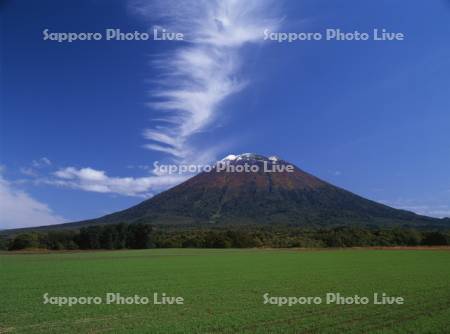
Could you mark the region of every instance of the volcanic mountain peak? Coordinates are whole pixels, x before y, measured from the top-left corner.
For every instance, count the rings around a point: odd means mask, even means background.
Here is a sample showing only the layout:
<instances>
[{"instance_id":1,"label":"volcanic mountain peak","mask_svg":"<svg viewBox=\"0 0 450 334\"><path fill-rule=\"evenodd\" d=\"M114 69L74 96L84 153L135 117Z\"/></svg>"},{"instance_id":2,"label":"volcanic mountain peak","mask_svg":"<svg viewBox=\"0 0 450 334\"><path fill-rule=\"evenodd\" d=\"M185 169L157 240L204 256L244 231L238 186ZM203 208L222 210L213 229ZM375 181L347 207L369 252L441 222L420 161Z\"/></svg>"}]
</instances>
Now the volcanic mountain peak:
<instances>
[{"instance_id":1,"label":"volcanic mountain peak","mask_svg":"<svg viewBox=\"0 0 450 334\"><path fill-rule=\"evenodd\" d=\"M361 197L318 178L292 165L288 172L287 167L291 163L274 156L269 157L251 153L245 153L237 155L229 155L218 162L217 167L199 174L178 185L128 209L96 219L77 224L98 224L128 222L147 222L160 225L186 225L209 224L277 224L327 226L354 225L389 226L410 225L415 226L435 224L442 224L438 220L417 215L411 212L397 210ZM248 172L244 165L255 167ZM227 166L219 166L220 162Z\"/></svg>"},{"instance_id":2,"label":"volcanic mountain peak","mask_svg":"<svg viewBox=\"0 0 450 334\"><path fill-rule=\"evenodd\" d=\"M237 155L231 154L219 161L221 162L242 161L267 161L276 162L281 161L279 160L281 159L276 156L270 156L268 157L261 155L253 153L245 153Z\"/></svg>"}]
</instances>

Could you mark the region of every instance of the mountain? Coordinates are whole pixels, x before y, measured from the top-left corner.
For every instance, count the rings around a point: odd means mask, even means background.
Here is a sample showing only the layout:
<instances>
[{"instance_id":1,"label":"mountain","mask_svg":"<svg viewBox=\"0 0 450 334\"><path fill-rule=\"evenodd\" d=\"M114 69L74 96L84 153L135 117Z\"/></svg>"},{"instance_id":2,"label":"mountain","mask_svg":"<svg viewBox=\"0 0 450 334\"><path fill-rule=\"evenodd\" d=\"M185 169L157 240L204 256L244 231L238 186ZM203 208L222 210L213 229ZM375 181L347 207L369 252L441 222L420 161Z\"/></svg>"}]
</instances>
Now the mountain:
<instances>
[{"instance_id":1,"label":"mountain","mask_svg":"<svg viewBox=\"0 0 450 334\"><path fill-rule=\"evenodd\" d=\"M407 211L395 209L359 196L324 181L279 158L246 153L239 155L230 155L217 163L211 171L200 173L181 184L159 194L154 197L128 209L96 219L71 224L79 225L127 222L146 222L166 225L227 224L282 224L328 226L339 225L392 226L396 225L427 226L443 224L443 220L418 215Z\"/></svg>"}]
</instances>

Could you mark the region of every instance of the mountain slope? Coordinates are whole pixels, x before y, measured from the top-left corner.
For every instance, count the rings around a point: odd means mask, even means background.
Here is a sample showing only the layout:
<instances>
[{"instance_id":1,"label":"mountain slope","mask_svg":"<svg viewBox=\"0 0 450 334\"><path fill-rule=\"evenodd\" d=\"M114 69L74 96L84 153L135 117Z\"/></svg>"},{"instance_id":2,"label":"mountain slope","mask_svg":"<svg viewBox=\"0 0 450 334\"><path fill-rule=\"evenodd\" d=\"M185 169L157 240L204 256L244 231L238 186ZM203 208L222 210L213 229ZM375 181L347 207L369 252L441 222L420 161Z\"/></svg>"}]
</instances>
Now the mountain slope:
<instances>
[{"instance_id":1,"label":"mountain slope","mask_svg":"<svg viewBox=\"0 0 450 334\"><path fill-rule=\"evenodd\" d=\"M440 224L442 220L417 215L411 212L395 209L366 199L321 180L280 159L252 154L231 155L224 159L211 172L204 172L171 189L128 209L93 220L82 222L80 224L131 222L148 222L158 224L196 224L201 223L224 224L269 224L274 223L285 224L327 226L333 225L354 224L383 226L388 225L410 225L419 226L433 224ZM247 166L259 171L239 172L235 170ZM228 166L228 170L223 170L224 166ZM293 171L287 171L289 165Z\"/></svg>"}]
</instances>

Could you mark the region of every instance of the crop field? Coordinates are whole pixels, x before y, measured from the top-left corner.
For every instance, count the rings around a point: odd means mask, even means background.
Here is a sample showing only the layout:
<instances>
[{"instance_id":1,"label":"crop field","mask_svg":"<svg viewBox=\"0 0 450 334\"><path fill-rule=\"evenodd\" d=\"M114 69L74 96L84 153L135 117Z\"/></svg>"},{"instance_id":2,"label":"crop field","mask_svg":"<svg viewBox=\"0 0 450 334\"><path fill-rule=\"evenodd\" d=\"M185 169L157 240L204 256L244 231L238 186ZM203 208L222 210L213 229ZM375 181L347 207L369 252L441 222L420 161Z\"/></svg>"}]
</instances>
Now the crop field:
<instances>
[{"instance_id":1,"label":"crop field","mask_svg":"<svg viewBox=\"0 0 450 334\"><path fill-rule=\"evenodd\" d=\"M0 282L1 295L0 312L0 333L448 333L450 329L450 250L317 250L313 251L285 250L240 250L158 249L154 250L140 250L34 254L1 253ZM337 294L346 297L368 297L368 304L326 303L326 293ZM106 293L117 293L124 297L148 297L148 304L107 302ZM374 293L391 297L402 297L404 304L374 304ZM161 299L164 292L166 297L182 297L182 304L154 304L154 292ZM89 296L97 298L97 302L69 305L63 297L72 297L81 302ZM280 306L273 303L285 303L286 299L276 297L295 297L297 303L293 305L284 304ZM321 297L322 303L300 303L308 297Z\"/></svg>"}]
</instances>

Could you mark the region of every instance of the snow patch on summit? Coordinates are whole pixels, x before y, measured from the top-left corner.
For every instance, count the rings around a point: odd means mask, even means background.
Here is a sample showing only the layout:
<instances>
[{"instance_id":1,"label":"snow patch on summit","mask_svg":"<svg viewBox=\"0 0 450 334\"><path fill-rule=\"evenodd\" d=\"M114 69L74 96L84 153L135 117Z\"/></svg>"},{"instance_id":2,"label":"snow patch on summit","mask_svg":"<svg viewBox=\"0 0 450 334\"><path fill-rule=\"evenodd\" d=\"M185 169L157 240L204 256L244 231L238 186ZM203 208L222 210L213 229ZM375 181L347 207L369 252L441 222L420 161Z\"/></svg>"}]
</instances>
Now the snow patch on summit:
<instances>
[{"instance_id":1,"label":"snow patch on summit","mask_svg":"<svg viewBox=\"0 0 450 334\"><path fill-rule=\"evenodd\" d=\"M219 161L232 161L236 160L238 156L231 154L222 159Z\"/></svg>"},{"instance_id":2,"label":"snow patch on summit","mask_svg":"<svg viewBox=\"0 0 450 334\"><path fill-rule=\"evenodd\" d=\"M266 161L277 162L281 160L276 156L265 157L265 156L252 153L245 153L237 155L231 154L219 161L221 162L234 161L247 160Z\"/></svg>"}]
</instances>

